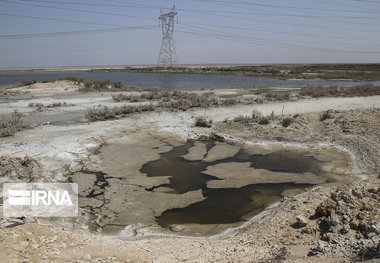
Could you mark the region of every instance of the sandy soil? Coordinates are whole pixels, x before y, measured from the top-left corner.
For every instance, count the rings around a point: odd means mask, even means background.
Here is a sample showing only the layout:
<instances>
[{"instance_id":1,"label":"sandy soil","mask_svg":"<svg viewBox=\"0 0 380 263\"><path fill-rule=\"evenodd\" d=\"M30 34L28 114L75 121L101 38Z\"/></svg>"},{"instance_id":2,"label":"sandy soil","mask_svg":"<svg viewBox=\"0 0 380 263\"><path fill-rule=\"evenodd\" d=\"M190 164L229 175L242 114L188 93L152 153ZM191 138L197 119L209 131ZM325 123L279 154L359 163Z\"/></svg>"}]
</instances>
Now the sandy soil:
<instances>
[{"instance_id":1,"label":"sandy soil","mask_svg":"<svg viewBox=\"0 0 380 263\"><path fill-rule=\"evenodd\" d=\"M32 129L21 131L13 136L0 139L0 154L4 159L1 167L9 167L14 173L0 179L2 184L9 179L23 181L26 175L42 181L62 181L70 175L86 170L97 170L100 145L117 144L121 137L132 142L141 144L143 150L145 144L156 144L158 150L144 160L131 160L136 167L148 160L156 159L159 153L168 150L159 139L181 142L214 132L236 143L259 144L265 146L272 144L334 146L349 152L354 160L352 173L363 180L341 186L319 187L293 197L285 198L243 225L220 235L207 238L181 237L157 234L153 236L135 235L133 239L90 233L84 226L82 216L75 222L63 219L54 221L35 219L2 219L2 207L0 225L0 259L4 262L174 262L182 261L197 262L316 262L323 260L330 262L348 262L362 258L367 259L362 254L379 253L376 225L379 221L380 204L379 200L380 148L380 96L367 97L310 99L291 102L233 106L208 109L195 109L184 112L155 112L147 114L138 114L122 119L101 122L87 123L84 118L86 108L97 105L115 105L109 93L78 94L70 83L52 84L36 85L30 93L2 99L0 106L0 113L8 113L16 109L25 114L27 119L38 125ZM287 115L302 114L290 127L284 128L277 122L264 126L256 124L223 123L224 118L232 118L242 114L249 116L254 109L266 115L271 113ZM30 102L50 103L63 100L69 106L45 109L40 111L28 106ZM206 116L214 121L211 129L194 127L195 116ZM360 207L368 203L372 207L361 210L365 215L357 217L359 212L353 208L337 209L343 205ZM356 192L351 201L343 198L340 204L333 196L340 196L342 192L347 193ZM322 122L318 119L321 112L331 108L332 118ZM322 210L321 203L330 198L335 205ZM367 228L355 227L350 223L355 218L360 221L356 225L367 223ZM338 227L348 226L347 234L340 234ZM35 159L32 163L22 161L25 156ZM187 158L197 158L195 151L189 153ZM18 220L21 224L14 227L6 227ZM158 183L144 180L147 187ZM325 232L320 226L331 223ZM336 214L338 219L331 219L331 214ZM317 210L329 211L318 215ZM135 233L139 229L125 229Z\"/></svg>"}]
</instances>

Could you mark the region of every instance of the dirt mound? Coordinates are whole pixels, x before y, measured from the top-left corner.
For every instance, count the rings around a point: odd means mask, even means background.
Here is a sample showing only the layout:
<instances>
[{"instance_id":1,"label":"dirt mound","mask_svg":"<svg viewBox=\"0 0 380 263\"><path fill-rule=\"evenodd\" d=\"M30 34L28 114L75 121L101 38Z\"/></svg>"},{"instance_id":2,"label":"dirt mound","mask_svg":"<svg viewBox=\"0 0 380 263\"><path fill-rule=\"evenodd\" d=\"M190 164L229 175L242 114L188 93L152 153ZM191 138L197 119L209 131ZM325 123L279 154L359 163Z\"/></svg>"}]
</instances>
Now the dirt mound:
<instances>
[{"instance_id":1,"label":"dirt mound","mask_svg":"<svg viewBox=\"0 0 380 263\"><path fill-rule=\"evenodd\" d=\"M42 174L42 168L40 164L36 160L29 157L20 158L14 157L15 158L7 157L0 157L0 183L9 182L17 182L19 181L24 183L29 182L33 182L41 178Z\"/></svg>"},{"instance_id":2,"label":"dirt mound","mask_svg":"<svg viewBox=\"0 0 380 263\"><path fill-rule=\"evenodd\" d=\"M320 239L317 244L310 253L310 255L326 254L329 255L340 254L346 257L354 257L362 259L367 259L380 258L380 189L379 185L372 185L367 183L356 187L345 186L331 193L330 197L323 201L316 209L313 219L317 221L318 228L316 230L320 237Z\"/></svg>"}]
</instances>

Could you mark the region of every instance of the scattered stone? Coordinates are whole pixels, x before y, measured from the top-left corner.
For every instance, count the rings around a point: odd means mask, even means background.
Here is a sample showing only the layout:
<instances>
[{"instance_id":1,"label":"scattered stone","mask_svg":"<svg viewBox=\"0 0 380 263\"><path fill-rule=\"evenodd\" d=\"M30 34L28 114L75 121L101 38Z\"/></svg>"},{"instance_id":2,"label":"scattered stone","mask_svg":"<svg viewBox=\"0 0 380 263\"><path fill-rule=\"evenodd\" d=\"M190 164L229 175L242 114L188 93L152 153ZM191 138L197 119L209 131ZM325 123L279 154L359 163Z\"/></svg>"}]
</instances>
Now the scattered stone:
<instances>
[{"instance_id":1,"label":"scattered stone","mask_svg":"<svg viewBox=\"0 0 380 263\"><path fill-rule=\"evenodd\" d=\"M329 216L331 213L336 207L336 202L330 198L328 198L321 204L317 207L315 212L316 216L321 217L325 216Z\"/></svg>"},{"instance_id":2,"label":"scattered stone","mask_svg":"<svg viewBox=\"0 0 380 263\"><path fill-rule=\"evenodd\" d=\"M296 224L297 226L301 228L307 226L308 222L308 220L303 216L300 215L296 216L297 223Z\"/></svg>"},{"instance_id":3,"label":"scattered stone","mask_svg":"<svg viewBox=\"0 0 380 263\"><path fill-rule=\"evenodd\" d=\"M368 232L374 232L372 233L380 234L380 223L374 223L376 224L372 224L368 229Z\"/></svg>"}]
</instances>

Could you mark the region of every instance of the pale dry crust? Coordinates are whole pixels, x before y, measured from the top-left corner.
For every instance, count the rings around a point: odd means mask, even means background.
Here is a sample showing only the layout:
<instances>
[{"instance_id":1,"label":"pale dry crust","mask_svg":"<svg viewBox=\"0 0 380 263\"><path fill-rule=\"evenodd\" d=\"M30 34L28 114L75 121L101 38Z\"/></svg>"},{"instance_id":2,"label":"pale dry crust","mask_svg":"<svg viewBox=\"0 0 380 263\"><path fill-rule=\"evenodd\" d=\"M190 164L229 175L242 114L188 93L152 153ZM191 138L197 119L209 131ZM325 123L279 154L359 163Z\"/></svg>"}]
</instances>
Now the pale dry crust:
<instances>
[{"instance_id":1,"label":"pale dry crust","mask_svg":"<svg viewBox=\"0 0 380 263\"><path fill-rule=\"evenodd\" d=\"M241 147L233 145L217 143L217 144L208 151L206 158L202 159L206 162L213 162L215 161L224 159L235 156L239 151Z\"/></svg>"},{"instance_id":2,"label":"pale dry crust","mask_svg":"<svg viewBox=\"0 0 380 263\"><path fill-rule=\"evenodd\" d=\"M203 238L196 240L165 237L159 238L148 238L136 241L121 241L113 237L101 236L81 232L63 231L58 221L44 227L45 221L33 222L14 228L7 229L0 227L0 242L3 248L0 252L0 258L7 262L18 262L28 260L34 262L69 261L84 260L90 256L103 262L131 261L149 262L153 261L162 262L185 260L190 261L233 261L237 259L242 262L261 262L275 257L281 247L286 246L292 252L288 259L297 262L321 262L319 258L303 258L318 237L303 235L289 226L295 222L295 216L299 214L307 217L313 214L315 207L331 191L327 189L316 191L320 188L300 195L293 199L287 200L276 208L270 209L259 218L242 227L239 232L223 235L223 239L211 240ZM159 133L164 131L177 133L181 137L203 133L203 129L191 129L192 123L191 115L201 112L195 110L185 113L171 113L143 115L122 120L70 127L54 127L31 130L19 133L15 137L3 139L1 153L19 156L32 155L42 162L47 174L61 169L65 164L69 164L73 170L81 167L80 163L74 165L72 160L79 161L86 157L87 149L97 146L101 141L92 139L99 136L112 137L119 131L134 130L136 121L145 133L155 131ZM343 130L324 125L323 129L317 129L321 125L317 115L315 123L306 123L310 127L304 134L305 128L297 124L289 129L278 128L264 131L264 136L261 132L253 133L251 129L248 134L234 130L231 134L246 137L268 138L273 139L279 134L287 135L291 132L294 136L284 136L289 141L323 141L327 137L336 139L338 143L355 151L355 156L361 171L367 170L373 175L378 169L378 136L369 134L378 128L378 116L373 120L367 119L376 126L365 132L366 137L352 137L352 140L340 139ZM285 104L284 114L290 114L308 112L317 112L331 108L341 110L379 107L379 96L364 98L335 98L308 100L291 103L273 103L256 106L266 115L273 110L279 114ZM250 114L252 107L239 105L235 107L209 110L208 114L214 121L222 120L227 116L231 118L243 114ZM365 123L367 116L373 117L369 112L352 111L343 113L349 119L356 115ZM338 256L325 257L321 259L330 262L342 262L343 259ZM366 183L369 186L380 183L375 179ZM350 127L362 127L359 121ZM326 132L333 130L332 136ZM70 136L64 136L69 132Z\"/></svg>"},{"instance_id":3,"label":"pale dry crust","mask_svg":"<svg viewBox=\"0 0 380 263\"><path fill-rule=\"evenodd\" d=\"M326 178L310 173L304 173L300 174L296 173L289 173L273 172L263 169L254 169L250 167L251 163L250 162L242 163L237 163L231 162L229 163L224 163L215 165L207 168L207 169L204 173L221 179L223 180L211 180L207 182L207 187L212 189L225 188L240 188L247 185L268 183L275 184L290 182L300 184L321 184L326 182Z\"/></svg>"},{"instance_id":4,"label":"pale dry crust","mask_svg":"<svg viewBox=\"0 0 380 263\"><path fill-rule=\"evenodd\" d=\"M206 145L202 142L195 142L193 147L192 145L192 147L188 149L188 153L187 154L182 156L185 160L192 161L198 161L202 160L207 153L207 149Z\"/></svg>"}]
</instances>

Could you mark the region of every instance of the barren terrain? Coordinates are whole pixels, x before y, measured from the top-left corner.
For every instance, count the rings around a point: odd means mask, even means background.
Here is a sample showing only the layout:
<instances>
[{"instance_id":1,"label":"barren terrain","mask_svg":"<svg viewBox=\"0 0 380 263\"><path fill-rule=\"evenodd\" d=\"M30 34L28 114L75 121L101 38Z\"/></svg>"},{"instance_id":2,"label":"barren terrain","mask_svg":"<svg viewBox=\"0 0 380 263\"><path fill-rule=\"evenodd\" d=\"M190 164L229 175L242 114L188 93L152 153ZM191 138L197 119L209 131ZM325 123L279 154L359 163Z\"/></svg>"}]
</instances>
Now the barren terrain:
<instances>
[{"instance_id":1,"label":"barren terrain","mask_svg":"<svg viewBox=\"0 0 380 263\"><path fill-rule=\"evenodd\" d=\"M168 104L161 97L143 100L141 94L150 94L145 91L122 91L125 96L141 96L137 100L115 101L112 97L116 92L103 91L79 93L80 84L69 81L58 81L53 83L42 83L6 89L6 96L0 97L0 113L9 115L16 109L31 126L12 131L12 136L0 138L0 184L7 182L58 182L77 181L83 194L93 190L100 191L103 197L95 200L81 199L89 204L77 219L20 219L4 218L0 212L0 260L6 262L258 262L345 262L360 260L374 262L380 257L380 96L324 97L292 96L282 101L262 98L260 93L243 90L220 90L209 96L205 91L194 92L190 97L202 96L218 103L208 107L191 107L181 110L176 103ZM335 156L335 163L326 163L324 169L339 177L339 183L327 184L287 195L258 215L247 219L244 224L232 225L227 229L216 226L182 226L169 230L160 229L154 222L154 218L169 208L185 207L204 198L198 190L174 197L164 189L160 192L145 192L146 189L164 184L170 178L146 176L139 171L143 164L158 159L161 154L189 140L199 140L210 138L229 143L227 148L210 150L205 162L227 157L236 153L235 147L245 147L259 153L272 152L279 147L284 150L308 149L313 157L323 161L326 156ZM216 172L235 168L239 177L239 184L252 183L244 164L225 167L219 165L208 167L208 174L221 174ZM227 173L217 180L209 181L210 187L241 187ZM108 110L117 107L144 105L152 105L150 110L119 114ZM112 188L91 188L98 180L96 172L112 174L115 178L107 178ZM196 160L206 156L201 147L190 150L185 158ZM92 112L106 118L102 121L89 122L88 108L104 110ZM197 118L211 119L209 128L194 126ZM107 225L114 215L123 227ZM119 189L128 189L126 196L112 196ZM292 119L288 128L282 123L285 118ZM270 124L258 124L265 116ZM129 208L122 211L116 209L122 205ZM261 174L255 174L255 180L260 180ZM309 174L308 180L318 180ZM196 233L209 233L205 237ZM279 181L274 175L271 180ZM227 99L237 99L236 103ZM296 178L301 182L306 178ZM253 116L258 112L261 117Z\"/></svg>"}]
</instances>

